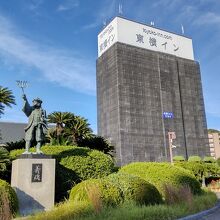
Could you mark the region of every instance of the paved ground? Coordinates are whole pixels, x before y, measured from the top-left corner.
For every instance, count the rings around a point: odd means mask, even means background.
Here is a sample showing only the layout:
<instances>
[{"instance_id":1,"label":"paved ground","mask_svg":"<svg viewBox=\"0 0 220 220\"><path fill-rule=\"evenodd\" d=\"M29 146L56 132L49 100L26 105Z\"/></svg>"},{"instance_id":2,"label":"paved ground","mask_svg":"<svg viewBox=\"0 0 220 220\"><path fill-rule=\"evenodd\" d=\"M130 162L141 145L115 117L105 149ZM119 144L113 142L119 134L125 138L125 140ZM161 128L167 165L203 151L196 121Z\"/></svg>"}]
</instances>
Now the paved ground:
<instances>
[{"instance_id":1,"label":"paved ground","mask_svg":"<svg viewBox=\"0 0 220 220\"><path fill-rule=\"evenodd\" d=\"M209 214L205 216L199 218L202 220L220 220L220 205L219 208L218 208L213 212L212 212ZM219 199L220 199L220 193L216 193Z\"/></svg>"},{"instance_id":2,"label":"paved ground","mask_svg":"<svg viewBox=\"0 0 220 220\"><path fill-rule=\"evenodd\" d=\"M218 198L219 198L219 202L217 203L216 207L215 207L211 209L200 213L187 217L181 219L185 220L220 220L220 193L216 193Z\"/></svg>"}]
</instances>

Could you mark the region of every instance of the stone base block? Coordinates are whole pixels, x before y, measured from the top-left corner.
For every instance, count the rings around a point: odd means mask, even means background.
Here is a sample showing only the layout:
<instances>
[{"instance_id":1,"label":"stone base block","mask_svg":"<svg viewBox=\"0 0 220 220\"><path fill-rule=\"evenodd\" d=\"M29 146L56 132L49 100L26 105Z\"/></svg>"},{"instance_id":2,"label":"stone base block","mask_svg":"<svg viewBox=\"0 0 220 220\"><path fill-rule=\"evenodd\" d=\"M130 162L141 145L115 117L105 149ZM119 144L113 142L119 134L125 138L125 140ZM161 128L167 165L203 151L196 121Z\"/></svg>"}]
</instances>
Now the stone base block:
<instances>
[{"instance_id":1,"label":"stone base block","mask_svg":"<svg viewBox=\"0 0 220 220\"><path fill-rule=\"evenodd\" d=\"M30 158L18 159L14 160L12 164L12 172L11 185L15 190L17 194L19 202L19 210L21 215L26 215L31 214L35 212L51 209L54 205L55 185L55 159L42 158L38 158L34 157L35 158Z\"/></svg>"}]
</instances>

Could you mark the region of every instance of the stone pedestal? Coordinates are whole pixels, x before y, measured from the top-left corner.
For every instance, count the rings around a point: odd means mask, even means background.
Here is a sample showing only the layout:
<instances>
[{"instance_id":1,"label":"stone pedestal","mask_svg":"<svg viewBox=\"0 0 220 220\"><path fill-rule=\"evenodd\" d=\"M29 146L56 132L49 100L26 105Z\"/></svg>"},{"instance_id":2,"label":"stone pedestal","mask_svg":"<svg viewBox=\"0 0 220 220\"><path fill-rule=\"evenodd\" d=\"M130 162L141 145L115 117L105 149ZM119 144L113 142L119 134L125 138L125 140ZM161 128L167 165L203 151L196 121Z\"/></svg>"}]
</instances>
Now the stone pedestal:
<instances>
[{"instance_id":1,"label":"stone pedestal","mask_svg":"<svg viewBox=\"0 0 220 220\"><path fill-rule=\"evenodd\" d=\"M19 210L21 215L26 215L34 213L39 211L48 210L54 206L55 186L55 159L51 159L49 156L43 155L32 154L28 155L23 155L18 159L14 160L12 164L12 172L11 185L15 190L18 197L19 203Z\"/></svg>"}]
</instances>

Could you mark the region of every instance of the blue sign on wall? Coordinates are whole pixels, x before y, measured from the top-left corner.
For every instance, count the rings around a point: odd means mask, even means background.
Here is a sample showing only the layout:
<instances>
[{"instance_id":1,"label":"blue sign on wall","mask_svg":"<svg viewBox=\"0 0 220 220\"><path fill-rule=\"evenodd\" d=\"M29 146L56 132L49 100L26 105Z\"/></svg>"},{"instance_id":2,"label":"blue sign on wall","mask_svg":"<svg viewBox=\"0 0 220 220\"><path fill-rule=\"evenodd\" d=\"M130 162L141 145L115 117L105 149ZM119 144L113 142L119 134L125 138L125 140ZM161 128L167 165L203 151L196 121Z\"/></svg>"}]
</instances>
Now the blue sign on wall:
<instances>
[{"instance_id":1,"label":"blue sign on wall","mask_svg":"<svg viewBox=\"0 0 220 220\"><path fill-rule=\"evenodd\" d=\"M172 118L170 119L174 118L174 116L173 112L163 112L163 118Z\"/></svg>"}]
</instances>

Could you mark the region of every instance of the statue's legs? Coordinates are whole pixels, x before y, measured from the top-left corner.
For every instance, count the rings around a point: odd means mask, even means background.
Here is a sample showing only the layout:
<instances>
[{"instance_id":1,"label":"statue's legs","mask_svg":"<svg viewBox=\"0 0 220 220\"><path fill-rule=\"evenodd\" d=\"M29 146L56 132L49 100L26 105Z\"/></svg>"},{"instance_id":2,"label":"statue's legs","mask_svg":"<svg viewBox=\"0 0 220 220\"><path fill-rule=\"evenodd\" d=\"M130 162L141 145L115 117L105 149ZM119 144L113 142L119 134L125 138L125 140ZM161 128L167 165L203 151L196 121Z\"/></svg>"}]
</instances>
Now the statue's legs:
<instances>
[{"instance_id":1,"label":"statue's legs","mask_svg":"<svg viewBox=\"0 0 220 220\"><path fill-rule=\"evenodd\" d=\"M39 154L44 153L40 150L42 143L41 145L41 141L38 141L36 147L36 153Z\"/></svg>"},{"instance_id":2,"label":"statue's legs","mask_svg":"<svg viewBox=\"0 0 220 220\"><path fill-rule=\"evenodd\" d=\"M42 134L43 134L42 130L42 126L39 124L36 128L36 133L34 134L36 134L35 138L37 142L36 149L36 153L38 154L42 154L43 153L40 149L42 145L42 139L43 141Z\"/></svg>"},{"instance_id":3,"label":"statue's legs","mask_svg":"<svg viewBox=\"0 0 220 220\"><path fill-rule=\"evenodd\" d=\"M29 150L31 145L31 141L27 141L26 139L25 146L25 152L22 154L30 154Z\"/></svg>"},{"instance_id":4,"label":"statue's legs","mask_svg":"<svg viewBox=\"0 0 220 220\"><path fill-rule=\"evenodd\" d=\"M29 150L31 146L31 142L33 141L33 137L34 127L30 127L29 129L25 130L25 150L24 154L31 154L29 151Z\"/></svg>"}]
</instances>

